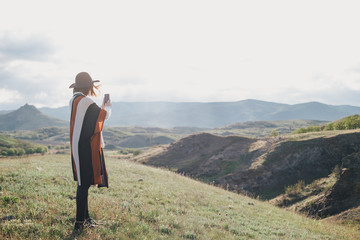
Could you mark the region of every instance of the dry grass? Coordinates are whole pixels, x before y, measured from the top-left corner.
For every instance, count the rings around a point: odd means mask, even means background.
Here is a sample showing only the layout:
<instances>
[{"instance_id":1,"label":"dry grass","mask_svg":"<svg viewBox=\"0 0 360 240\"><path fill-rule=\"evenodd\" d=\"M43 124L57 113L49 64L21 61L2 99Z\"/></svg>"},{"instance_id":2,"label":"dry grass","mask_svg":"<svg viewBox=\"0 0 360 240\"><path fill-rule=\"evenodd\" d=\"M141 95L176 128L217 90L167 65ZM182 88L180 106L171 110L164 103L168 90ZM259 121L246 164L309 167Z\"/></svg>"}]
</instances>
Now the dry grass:
<instances>
[{"instance_id":1,"label":"dry grass","mask_svg":"<svg viewBox=\"0 0 360 240\"><path fill-rule=\"evenodd\" d=\"M101 227L83 232L77 239L357 239L360 232L354 228L316 221L275 207L270 204L232 193L213 186L207 185L171 172L109 157L107 163L109 174L110 189L99 189L92 187L89 194L89 203L90 215L105 224ZM75 214L75 206L76 184L72 179L70 161L68 155L47 155L20 158L16 159L0 159L0 171L1 200L0 217L12 215L16 218L11 220L4 220L0 222L0 238L19 239L73 239L72 231Z\"/></svg>"}]
</instances>

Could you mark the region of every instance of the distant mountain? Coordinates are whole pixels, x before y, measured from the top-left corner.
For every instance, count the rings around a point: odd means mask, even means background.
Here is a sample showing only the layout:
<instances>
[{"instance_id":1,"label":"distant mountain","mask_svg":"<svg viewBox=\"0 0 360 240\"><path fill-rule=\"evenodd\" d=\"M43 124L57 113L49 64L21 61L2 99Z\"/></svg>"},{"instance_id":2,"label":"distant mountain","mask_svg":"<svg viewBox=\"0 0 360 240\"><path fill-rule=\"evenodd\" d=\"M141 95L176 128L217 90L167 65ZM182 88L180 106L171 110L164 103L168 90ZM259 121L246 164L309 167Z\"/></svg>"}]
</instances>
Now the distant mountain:
<instances>
[{"instance_id":1,"label":"distant mountain","mask_svg":"<svg viewBox=\"0 0 360 240\"><path fill-rule=\"evenodd\" d=\"M52 117L64 120L65 121L69 121L70 117L70 111L69 106L62 106L64 107L54 108L43 107L45 108L39 108L40 111L45 114Z\"/></svg>"},{"instance_id":2,"label":"distant mountain","mask_svg":"<svg viewBox=\"0 0 360 240\"><path fill-rule=\"evenodd\" d=\"M112 108L112 116L107 122L107 126L135 126L156 127L169 128L179 126L210 128L219 127L238 122L255 121L267 121L282 120L303 119L308 120L331 121L351 115L360 114L360 107L344 105L339 106L329 105L317 102L313 102L291 105L255 100L250 99L236 102L211 102L207 103L193 102L184 103L164 102L114 102ZM68 121L69 119L69 107L62 107L60 108L41 108L40 110L45 114Z\"/></svg>"},{"instance_id":3,"label":"distant mountain","mask_svg":"<svg viewBox=\"0 0 360 240\"><path fill-rule=\"evenodd\" d=\"M39 111L36 107L31 105L25 104L25 105L14 111L4 114L0 115L0 130L32 130L44 127L57 126L67 126L68 124L66 121L54 118L46 115Z\"/></svg>"}]
</instances>

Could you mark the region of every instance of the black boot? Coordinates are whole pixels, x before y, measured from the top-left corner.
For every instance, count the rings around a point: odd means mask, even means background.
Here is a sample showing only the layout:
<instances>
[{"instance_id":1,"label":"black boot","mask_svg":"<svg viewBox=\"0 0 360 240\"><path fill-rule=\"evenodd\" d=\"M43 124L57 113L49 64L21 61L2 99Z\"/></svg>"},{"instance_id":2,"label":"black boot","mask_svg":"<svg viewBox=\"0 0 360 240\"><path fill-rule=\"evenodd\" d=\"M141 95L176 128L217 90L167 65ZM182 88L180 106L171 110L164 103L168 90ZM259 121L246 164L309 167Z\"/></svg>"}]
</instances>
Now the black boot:
<instances>
[{"instance_id":1,"label":"black boot","mask_svg":"<svg viewBox=\"0 0 360 240\"><path fill-rule=\"evenodd\" d=\"M98 225L100 224L98 223L93 219L89 217L89 219L88 217L85 221L85 226L88 228L94 228Z\"/></svg>"},{"instance_id":2,"label":"black boot","mask_svg":"<svg viewBox=\"0 0 360 240\"><path fill-rule=\"evenodd\" d=\"M85 223L84 221L76 221L74 225L74 232L75 234L79 234L82 233L83 229L84 229Z\"/></svg>"}]
</instances>

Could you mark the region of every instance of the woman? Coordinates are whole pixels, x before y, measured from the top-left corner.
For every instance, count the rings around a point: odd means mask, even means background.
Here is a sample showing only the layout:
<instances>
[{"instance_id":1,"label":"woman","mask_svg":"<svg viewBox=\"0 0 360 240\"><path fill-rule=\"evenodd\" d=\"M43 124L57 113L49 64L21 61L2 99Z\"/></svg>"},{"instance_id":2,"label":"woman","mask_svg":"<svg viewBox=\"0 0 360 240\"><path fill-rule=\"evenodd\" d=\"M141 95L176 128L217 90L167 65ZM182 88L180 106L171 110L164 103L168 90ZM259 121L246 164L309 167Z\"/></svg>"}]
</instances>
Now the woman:
<instances>
[{"instance_id":1,"label":"woman","mask_svg":"<svg viewBox=\"0 0 360 240\"><path fill-rule=\"evenodd\" d=\"M96 185L99 187L108 187L108 177L105 165L103 150L104 144L102 136L102 131L105 120L109 118L111 111L111 102L104 99L101 108L89 97L96 96L95 90L99 90L99 86L95 86L93 82L99 82L99 80L93 80L87 72L81 72L75 77L75 82L68 88L73 88L73 96L70 102L71 115L70 122L70 137L72 165L74 180L78 182L76 200L76 214L75 231L81 232L84 227L94 227L97 223L89 216L88 207L88 190L91 185Z\"/></svg>"}]
</instances>

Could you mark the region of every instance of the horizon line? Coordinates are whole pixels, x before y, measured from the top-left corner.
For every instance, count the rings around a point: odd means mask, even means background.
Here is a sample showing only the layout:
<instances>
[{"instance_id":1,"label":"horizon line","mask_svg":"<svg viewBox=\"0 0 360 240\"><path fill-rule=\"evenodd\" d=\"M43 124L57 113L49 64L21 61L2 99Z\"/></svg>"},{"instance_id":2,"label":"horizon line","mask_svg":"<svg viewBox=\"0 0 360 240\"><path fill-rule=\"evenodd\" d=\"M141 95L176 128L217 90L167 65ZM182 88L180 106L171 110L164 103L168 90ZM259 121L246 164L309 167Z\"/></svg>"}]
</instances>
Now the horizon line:
<instances>
[{"instance_id":1,"label":"horizon line","mask_svg":"<svg viewBox=\"0 0 360 240\"><path fill-rule=\"evenodd\" d=\"M275 104L285 105L294 106L292 105L310 104L310 103L327 105L332 106L343 106L360 107L360 106L348 104L330 104L318 101L313 101L294 103L292 103L294 104L271 101L256 99L248 98L250 99L246 99L235 101L116 101L112 102L112 104L121 103L161 103L182 104L195 104L193 103L201 104L232 103L236 103L249 101L260 102ZM51 109L55 109L69 106L65 105L57 107L48 107L50 106L37 107L36 104L32 104L28 102L26 102L26 103L15 109L0 109L0 111L12 111L20 108L27 105L34 106L39 109L47 108Z\"/></svg>"}]
</instances>

